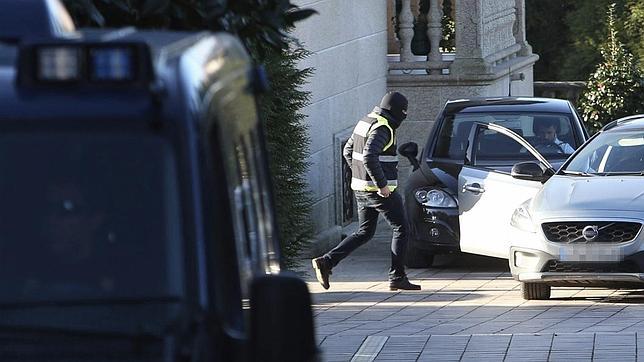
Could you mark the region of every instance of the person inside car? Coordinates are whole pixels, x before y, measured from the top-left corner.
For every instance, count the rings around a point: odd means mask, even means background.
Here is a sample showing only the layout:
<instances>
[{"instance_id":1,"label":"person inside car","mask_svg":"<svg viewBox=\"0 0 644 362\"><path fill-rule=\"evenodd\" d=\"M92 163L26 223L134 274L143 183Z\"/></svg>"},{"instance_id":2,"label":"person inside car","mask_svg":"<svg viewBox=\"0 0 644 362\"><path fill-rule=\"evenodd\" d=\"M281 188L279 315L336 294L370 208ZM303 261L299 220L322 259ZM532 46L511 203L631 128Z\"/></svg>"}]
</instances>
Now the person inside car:
<instances>
[{"instance_id":1,"label":"person inside car","mask_svg":"<svg viewBox=\"0 0 644 362\"><path fill-rule=\"evenodd\" d=\"M550 117L535 117L533 121L533 130L536 137L534 143L535 148L542 153L556 153L569 155L574 152L574 148L567 143L562 141L557 137L560 130L560 123L558 119Z\"/></svg>"}]
</instances>

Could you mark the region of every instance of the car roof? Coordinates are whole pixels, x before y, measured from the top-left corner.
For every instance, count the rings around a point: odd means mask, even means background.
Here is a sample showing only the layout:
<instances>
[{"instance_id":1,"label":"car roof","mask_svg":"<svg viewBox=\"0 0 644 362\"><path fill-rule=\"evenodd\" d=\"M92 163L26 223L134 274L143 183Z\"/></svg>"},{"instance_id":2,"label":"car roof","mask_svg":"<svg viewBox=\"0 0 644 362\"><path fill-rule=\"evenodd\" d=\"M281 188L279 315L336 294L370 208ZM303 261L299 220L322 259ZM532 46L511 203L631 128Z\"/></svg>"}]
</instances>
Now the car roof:
<instances>
[{"instance_id":1,"label":"car roof","mask_svg":"<svg viewBox=\"0 0 644 362\"><path fill-rule=\"evenodd\" d=\"M644 130L644 114L639 114L637 115L633 115L621 118L611 122L604 126L602 129L603 132L611 132L615 131L616 132L638 130Z\"/></svg>"},{"instance_id":2,"label":"car roof","mask_svg":"<svg viewBox=\"0 0 644 362\"><path fill-rule=\"evenodd\" d=\"M449 114L462 113L474 113L513 112L535 112L558 113L571 113L571 108L570 104L567 100L548 98L526 97L480 97L472 98L452 100L447 101L445 105L445 112Z\"/></svg>"}]
</instances>

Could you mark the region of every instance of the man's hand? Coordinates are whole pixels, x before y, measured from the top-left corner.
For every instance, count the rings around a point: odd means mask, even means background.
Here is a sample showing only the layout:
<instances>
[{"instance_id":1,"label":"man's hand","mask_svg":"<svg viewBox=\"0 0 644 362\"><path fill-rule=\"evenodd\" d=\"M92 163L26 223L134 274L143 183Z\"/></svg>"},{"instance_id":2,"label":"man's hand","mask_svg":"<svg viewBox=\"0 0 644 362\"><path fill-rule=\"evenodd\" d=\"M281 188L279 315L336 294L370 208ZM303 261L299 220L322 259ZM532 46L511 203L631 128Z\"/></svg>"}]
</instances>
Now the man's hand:
<instances>
[{"instance_id":1,"label":"man's hand","mask_svg":"<svg viewBox=\"0 0 644 362\"><path fill-rule=\"evenodd\" d=\"M378 194L379 195L385 198L387 198L389 197L391 193L388 187L386 186L384 187L379 189Z\"/></svg>"}]
</instances>

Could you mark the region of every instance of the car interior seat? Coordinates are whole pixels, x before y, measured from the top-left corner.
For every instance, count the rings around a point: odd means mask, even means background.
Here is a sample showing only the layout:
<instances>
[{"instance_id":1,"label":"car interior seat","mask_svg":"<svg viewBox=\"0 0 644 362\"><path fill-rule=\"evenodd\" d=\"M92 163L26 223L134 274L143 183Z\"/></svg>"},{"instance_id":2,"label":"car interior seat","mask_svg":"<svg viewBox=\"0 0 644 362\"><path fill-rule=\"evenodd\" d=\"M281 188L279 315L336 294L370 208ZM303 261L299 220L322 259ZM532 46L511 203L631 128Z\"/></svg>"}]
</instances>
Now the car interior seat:
<instances>
[{"instance_id":1,"label":"car interior seat","mask_svg":"<svg viewBox=\"0 0 644 362\"><path fill-rule=\"evenodd\" d=\"M465 153L470 132L474 121L465 121L458 124L455 134L453 138L450 143L449 153L450 157L455 158L463 157Z\"/></svg>"}]
</instances>

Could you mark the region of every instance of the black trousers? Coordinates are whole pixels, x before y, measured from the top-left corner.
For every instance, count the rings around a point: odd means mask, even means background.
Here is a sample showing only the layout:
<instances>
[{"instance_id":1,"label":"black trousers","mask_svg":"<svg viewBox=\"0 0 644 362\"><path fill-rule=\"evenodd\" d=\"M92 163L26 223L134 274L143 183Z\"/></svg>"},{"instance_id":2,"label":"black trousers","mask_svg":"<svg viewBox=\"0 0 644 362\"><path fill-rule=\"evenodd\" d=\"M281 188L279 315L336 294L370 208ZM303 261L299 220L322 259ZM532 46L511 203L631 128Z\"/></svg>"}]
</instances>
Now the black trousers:
<instances>
[{"instance_id":1,"label":"black trousers","mask_svg":"<svg viewBox=\"0 0 644 362\"><path fill-rule=\"evenodd\" d=\"M379 214L382 214L393 230L393 234L391 246L391 265L389 275L390 281L401 279L406 277L404 265L404 260L408 234L406 217L401 195L396 191L392 192L388 198L381 197L375 192L364 192L356 191L355 194L357 205L359 225L358 231L342 240L339 245L323 256L330 261L332 266L336 266L339 262L360 246L364 244L374 236L376 229Z\"/></svg>"}]
</instances>

